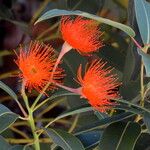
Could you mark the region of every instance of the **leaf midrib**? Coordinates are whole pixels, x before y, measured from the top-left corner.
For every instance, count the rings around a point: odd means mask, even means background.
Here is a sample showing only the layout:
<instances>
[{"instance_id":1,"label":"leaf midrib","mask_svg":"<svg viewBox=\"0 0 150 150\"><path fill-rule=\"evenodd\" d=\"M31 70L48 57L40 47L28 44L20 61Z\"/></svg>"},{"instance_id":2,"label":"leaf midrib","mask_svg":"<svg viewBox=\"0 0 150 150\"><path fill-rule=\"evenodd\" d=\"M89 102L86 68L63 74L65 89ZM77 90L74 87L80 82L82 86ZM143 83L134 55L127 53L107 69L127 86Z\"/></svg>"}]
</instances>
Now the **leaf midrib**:
<instances>
[{"instance_id":1,"label":"leaf midrib","mask_svg":"<svg viewBox=\"0 0 150 150\"><path fill-rule=\"evenodd\" d=\"M116 149L117 150L118 150L119 147L121 142L122 142L122 140L124 136L126 130L127 130L129 123L130 122L128 122L125 127L123 131L119 141L118 142Z\"/></svg>"}]
</instances>

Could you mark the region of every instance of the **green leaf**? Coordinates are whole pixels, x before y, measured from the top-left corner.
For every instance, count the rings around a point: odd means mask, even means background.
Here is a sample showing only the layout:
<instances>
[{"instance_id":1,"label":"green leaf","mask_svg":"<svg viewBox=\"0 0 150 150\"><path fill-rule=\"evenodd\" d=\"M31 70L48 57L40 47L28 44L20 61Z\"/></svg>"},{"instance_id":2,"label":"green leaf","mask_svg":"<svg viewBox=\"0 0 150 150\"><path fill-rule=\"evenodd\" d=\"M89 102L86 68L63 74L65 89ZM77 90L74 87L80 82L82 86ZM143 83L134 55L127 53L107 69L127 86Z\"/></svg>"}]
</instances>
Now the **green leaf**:
<instances>
[{"instance_id":1,"label":"green leaf","mask_svg":"<svg viewBox=\"0 0 150 150\"><path fill-rule=\"evenodd\" d=\"M98 121L99 122L92 123L79 129L76 134L77 135L81 134L85 132L93 130L102 127L100 126L105 126L111 123L117 122L120 121L133 117L135 114L133 114L129 112L125 112L117 115L114 115L110 117L107 117Z\"/></svg>"},{"instance_id":2,"label":"green leaf","mask_svg":"<svg viewBox=\"0 0 150 150\"><path fill-rule=\"evenodd\" d=\"M148 54L147 54L141 50L137 48L137 50L139 54L140 56L141 54L142 60L143 61L146 71L146 76L149 77L150 77L150 55Z\"/></svg>"},{"instance_id":3,"label":"green leaf","mask_svg":"<svg viewBox=\"0 0 150 150\"><path fill-rule=\"evenodd\" d=\"M134 108L131 106L124 105L120 104L122 105L118 105L112 108L120 110L126 110L124 111L130 112L134 114L143 114L143 110L142 110L139 108Z\"/></svg>"},{"instance_id":4,"label":"green leaf","mask_svg":"<svg viewBox=\"0 0 150 150\"><path fill-rule=\"evenodd\" d=\"M56 121L60 119L68 116L77 114L90 111L93 111L93 108L92 107L88 107L80 106L81 107L74 108L62 114L54 119L51 123L51 124Z\"/></svg>"},{"instance_id":5,"label":"green leaf","mask_svg":"<svg viewBox=\"0 0 150 150\"><path fill-rule=\"evenodd\" d=\"M86 149L90 149L99 143L101 137L103 132L103 131L99 129L97 130L91 131L77 135L77 137L82 143Z\"/></svg>"},{"instance_id":6,"label":"green leaf","mask_svg":"<svg viewBox=\"0 0 150 150\"><path fill-rule=\"evenodd\" d=\"M18 105L20 105L20 101L19 103L18 98L14 91L7 86L7 85L0 81L0 88L2 89L6 92L15 100Z\"/></svg>"},{"instance_id":7,"label":"green leaf","mask_svg":"<svg viewBox=\"0 0 150 150\"><path fill-rule=\"evenodd\" d=\"M110 125L106 128L104 132L101 140L99 146L100 150L133 150L133 149L138 138L141 132L141 129L139 124L135 123L128 122L128 123L121 122L117 122Z\"/></svg>"},{"instance_id":8,"label":"green leaf","mask_svg":"<svg viewBox=\"0 0 150 150\"><path fill-rule=\"evenodd\" d=\"M96 54L98 55L98 56L102 58L108 62L110 66L115 67L115 69L120 70L118 71L123 72L124 63L125 59L124 54L121 53L116 49L110 45L109 46L107 45L103 47L103 50Z\"/></svg>"},{"instance_id":9,"label":"green leaf","mask_svg":"<svg viewBox=\"0 0 150 150\"><path fill-rule=\"evenodd\" d=\"M146 133L141 133L141 134L137 141L135 146L135 150L149 150L150 148L150 134Z\"/></svg>"},{"instance_id":10,"label":"green leaf","mask_svg":"<svg viewBox=\"0 0 150 150\"><path fill-rule=\"evenodd\" d=\"M18 101L17 95L16 95L12 89L11 89L5 84L1 81L0 82L0 88L2 89L10 95L14 100Z\"/></svg>"},{"instance_id":11,"label":"green leaf","mask_svg":"<svg viewBox=\"0 0 150 150\"><path fill-rule=\"evenodd\" d=\"M127 104L129 106L119 105L119 106L123 107L121 106L125 107L125 110L129 110L130 112L130 109L132 113L132 111L135 113L139 114L143 114L144 112L149 113L150 113L150 111L148 109L133 103L125 100L119 99L116 100L116 101L122 104L126 104L125 105ZM134 109L132 109L133 106ZM118 106L117 105L117 107L118 107ZM130 108L131 106L131 109Z\"/></svg>"},{"instance_id":12,"label":"green leaf","mask_svg":"<svg viewBox=\"0 0 150 150\"><path fill-rule=\"evenodd\" d=\"M146 0L134 0L135 5L135 9L137 22L141 36L144 44L146 44L150 43L150 3L146 2Z\"/></svg>"},{"instance_id":13,"label":"green leaf","mask_svg":"<svg viewBox=\"0 0 150 150\"><path fill-rule=\"evenodd\" d=\"M70 76L68 76L65 80L66 85L68 85L70 87L74 87L78 86L77 82L72 79L75 78L76 78L76 73L78 68L80 64L84 64L83 65L87 63L87 62L86 58L85 58L75 51L71 51L66 55L65 55L63 59L64 59L63 68L65 69L65 73L68 74L70 74ZM74 107L81 106L83 103L83 101L81 100L79 96L70 96L72 97L67 97L67 101L69 105L72 109ZM75 60L78 58L78 61Z\"/></svg>"},{"instance_id":14,"label":"green leaf","mask_svg":"<svg viewBox=\"0 0 150 150\"><path fill-rule=\"evenodd\" d=\"M40 149L43 150L50 150L51 144L52 143L40 143Z\"/></svg>"},{"instance_id":15,"label":"green leaf","mask_svg":"<svg viewBox=\"0 0 150 150\"><path fill-rule=\"evenodd\" d=\"M8 149L11 150L23 150L24 146L20 145L15 145L10 148Z\"/></svg>"},{"instance_id":16,"label":"green leaf","mask_svg":"<svg viewBox=\"0 0 150 150\"><path fill-rule=\"evenodd\" d=\"M25 146L21 145L15 145L8 149L9 150L31 150L29 147L29 146L25 148Z\"/></svg>"},{"instance_id":17,"label":"green leaf","mask_svg":"<svg viewBox=\"0 0 150 150\"><path fill-rule=\"evenodd\" d=\"M47 134L54 142L56 144L65 150L84 150L84 148L82 144L79 139L74 136L71 134L59 129L44 129Z\"/></svg>"},{"instance_id":18,"label":"green leaf","mask_svg":"<svg viewBox=\"0 0 150 150\"><path fill-rule=\"evenodd\" d=\"M137 80L133 81L130 80L130 82L128 82L128 84L124 82L126 84L124 84L120 87L119 92L122 97L124 97L124 99L129 101L134 98L138 95L141 87L140 84L140 82L139 77ZM126 76L125 72L124 74L123 72L124 76Z\"/></svg>"},{"instance_id":19,"label":"green leaf","mask_svg":"<svg viewBox=\"0 0 150 150\"><path fill-rule=\"evenodd\" d=\"M98 12L100 12L104 4L104 0L88 0L88 4L87 1L83 0L67 0L67 2L69 9L75 10L79 10L90 13L95 14Z\"/></svg>"},{"instance_id":20,"label":"green leaf","mask_svg":"<svg viewBox=\"0 0 150 150\"><path fill-rule=\"evenodd\" d=\"M103 119L107 117L108 117L108 115L104 113L98 112L100 111L95 110L94 113L97 117L99 120Z\"/></svg>"},{"instance_id":21,"label":"green leaf","mask_svg":"<svg viewBox=\"0 0 150 150\"><path fill-rule=\"evenodd\" d=\"M139 76L140 70L140 66L141 62L140 57L137 53L136 49L137 49L136 45L132 42L130 42L129 45L126 56L125 64L124 69L123 76L124 74L123 79L123 85L127 87L127 84L131 84L132 81L137 81ZM136 18L134 6L134 0L130 1L128 1L128 22L129 24L135 32L135 33L139 33L139 30L138 30ZM134 98L134 94L133 96L132 92L130 92L125 95L127 98L129 94L130 95L133 97L130 97L127 99ZM141 40L140 36L136 36L136 40L140 42L141 42ZM135 85L134 89L136 87ZM133 92L135 91L133 90L132 90ZM124 88L123 90L125 91ZM137 88L136 89L137 91ZM124 95L123 96L124 98Z\"/></svg>"},{"instance_id":22,"label":"green leaf","mask_svg":"<svg viewBox=\"0 0 150 150\"><path fill-rule=\"evenodd\" d=\"M0 150L7 150L12 146L8 144L2 136L0 136Z\"/></svg>"},{"instance_id":23,"label":"green leaf","mask_svg":"<svg viewBox=\"0 0 150 150\"><path fill-rule=\"evenodd\" d=\"M135 35L135 33L131 27L130 29L130 27L120 23L104 18L94 15L84 12L80 11L76 10L78 11L70 11L64 10L55 9L48 11L39 18L35 23L36 25L39 21L40 22L44 20L51 19L49 18L65 15L78 15L86 17L92 19L96 20L102 23L104 23L117 28L123 31L129 35L129 36L134 37Z\"/></svg>"},{"instance_id":24,"label":"green leaf","mask_svg":"<svg viewBox=\"0 0 150 150\"><path fill-rule=\"evenodd\" d=\"M91 111L93 111L93 108L91 107L87 107L81 106L77 108L74 108L68 111L57 117L58 118L60 119L68 116L81 113Z\"/></svg>"},{"instance_id":25,"label":"green leaf","mask_svg":"<svg viewBox=\"0 0 150 150\"><path fill-rule=\"evenodd\" d=\"M64 91L59 91L55 93L50 97L49 97L45 100L49 101L59 97L68 96L75 96L79 94L68 92L67 92L63 90Z\"/></svg>"},{"instance_id":26,"label":"green leaf","mask_svg":"<svg viewBox=\"0 0 150 150\"><path fill-rule=\"evenodd\" d=\"M0 104L0 133L7 129L10 125L14 123L19 116L19 115L16 114L12 112L6 107L4 105Z\"/></svg>"},{"instance_id":27,"label":"green leaf","mask_svg":"<svg viewBox=\"0 0 150 150\"><path fill-rule=\"evenodd\" d=\"M145 123L147 128L150 134L150 114L149 113L145 113L143 119L144 119L144 123Z\"/></svg>"},{"instance_id":28,"label":"green leaf","mask_svg":"<svg viewBox=\"0 0 150 150\"><path fill-rule=\"evenodd\" d=\"M63 90L64 91L58 91L55 93L50 97L49 97L43 101L43 103L40 103L36 108L35 106L35 110L42 106L43 104L44 102L45 103L54 99L61 97L68 96L72 96L72 97L77 95L79 95L74 93L68 92L67 92Z\"/></svg>"}]
</instances>

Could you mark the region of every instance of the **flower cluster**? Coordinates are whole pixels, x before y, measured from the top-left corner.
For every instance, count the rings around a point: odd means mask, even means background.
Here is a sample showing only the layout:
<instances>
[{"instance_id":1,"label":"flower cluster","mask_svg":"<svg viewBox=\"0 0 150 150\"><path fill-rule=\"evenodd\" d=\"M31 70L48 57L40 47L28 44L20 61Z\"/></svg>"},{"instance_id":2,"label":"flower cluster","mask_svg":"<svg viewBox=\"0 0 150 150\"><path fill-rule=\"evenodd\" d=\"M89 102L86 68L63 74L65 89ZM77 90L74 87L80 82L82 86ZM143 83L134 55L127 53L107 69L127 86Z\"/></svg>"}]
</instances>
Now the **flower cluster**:
<instances>
[{"instance_id":1,"label":"flower cluster","mask_svg":"<svg viewBox=\"0 0 150 150\"><path fill-rule=\"evenodd\" d=\"M21 52L17 56L16 64L17 64L21 72L19 75L20 78L24 80L23 81L27 89L30 91L33 89L35 89L40 92L49 81L50 83L50 77L54 66L56 61L56 57L54 51L54 50L52 47L39 42L33 42L31 41L30 45L27 47L23 49L22 45L19 50ZM56 82L61 83L64 76L63 69L58 67L54 73L53 78L52 80ZM48 89L49 90L55 89L56 87L53 83L53 85L51 84ZM25 50L26 48L26 52Z\"/></svg>"},{"instance_id":2,"label":"flower cluster","mask_svg":"<svg viewBox=\"0 0 150 150\"><path fill-rule=\"evenodd\" d=\"M79 67L78 72L78 77L77 75L78 80L81 85L81 95L85 98L87 98L89 102L93 107L102 112L103 112L109 108L111 107L108 105L112 105L115 104L110 101L112 99L118 98L117 88L119 85L119 83L117 81L116 75L112 75L110 74L112 70L109 68L105 68L105 64L103 61L99 60L94 60L90 65L85 74L83 78L82 77L81 72L82 70L81 66Z\"/></svg>"},{"instance_id":3,"label":"flower cluster","mask_svg":"<svg viewBox=\"0 0 150 150\"><path fill-rule=\"evenodd\" d=\"M77 78L81 86L80 88L74 89L61 85L64 74L63 69L58 66L61 59L64 54L73 48L77 50L80 54L88 54L96 51L100 49L104 45L100 38L102 34L97 23L95 21L87 19L77 16L73 18L69 16L63 16L61 20L61 30L62 36L65 42L62 48L62 52L57 59L54 53L54 49L50 46L43 44L39 42L31 42L28 48L19 47L20 53L17 57L16 63L21 71L20 76L25 84L26 88L30 90L35 89L40 92L44 87L47 83L52 82L47 90L51 90L56 88L58 86L80 94L82 97L86 98L91 105L96 109L104 113L106 110L111 108L110 105L115 105L110 100L118 98L118 94L117 89L120 84L118 83L116 75L111 74L112 70L110 67L106 67L106 63L99 59L93 60L90 64L82 78L82 66L79 67L77 75Z\"/></svg>"},{"instance_id":4,"label":"flower cluster","mask_svg":"<svg viewBox=\"0 0 150 150\"><path fill-rule=\"evenodd\" d=\"M93 20L87 20L82 17L78 16L74 19L70 19L72 18L69 16L63 16L61 20L61 31L63 39L73 48L80 52L80 53L85 54L93 52L103 47L103 44L100 38L102 34L102 33L99 29L99 27L97 23Z\"/></svg>"}]
</instances>

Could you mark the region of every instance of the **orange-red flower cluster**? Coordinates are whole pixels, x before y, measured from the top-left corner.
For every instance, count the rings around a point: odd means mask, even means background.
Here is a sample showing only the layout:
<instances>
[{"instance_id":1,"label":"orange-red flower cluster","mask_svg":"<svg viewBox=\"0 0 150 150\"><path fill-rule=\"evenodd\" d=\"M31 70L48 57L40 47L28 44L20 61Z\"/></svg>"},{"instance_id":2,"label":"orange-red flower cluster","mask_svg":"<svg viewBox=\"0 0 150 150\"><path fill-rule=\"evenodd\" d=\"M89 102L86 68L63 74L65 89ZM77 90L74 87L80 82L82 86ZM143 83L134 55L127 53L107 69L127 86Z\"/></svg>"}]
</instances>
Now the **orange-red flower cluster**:
<instances>
[{"instance_id":1,"label":"orange-red flower cluster","mask_svg":"<svg viewBox=\"0 0 150 150\"><path fill-rule=\"evenodd\" d=\"M78 16L74 19L73 19L69 16L63 16L61 20L61 31L63 39L73 48L79 51L79 52L84 54L93 52L97 50L103 46L103 44L101 40L100 39L100 35L101 37L102 33L99 29L99 27L97 23L93 20L89 20L85 19L82 17Z\"/></svg>"},{"instance_id":2,"label":"orange-red flower cluster","mask_svg":"<svg viewBox=\"0 0 150 150\"><path fill-rule=\"evenodd\" d=\"M20 51L19 55L17 55L17 58L16 63L21 71L20 76L25 84L26 88L30 91L33 89L36 89L39 93L50 80L51 73L54 65L56 61L56 56L55 58L54 50L52 47L39 42L31 42L29 46L27 47L20 47L19 51ZM57 67L56 71L54 72L53 81L56 82L61 82L61 80L64 76L63 71L62 69ZM49 90L54 89L57 87L53 85L50 85L48 89Z\"/></svg>"},{"instance_id":3,"label":"orange-red flower cluster","mask_svg":"<svg viewBox=\"0 0 150 150\"><path fill-rule=\"evenodd\" d=\"M115 99L119 97L118 95L117 88L120 84L117 81L117 79L115 75L111 75L111 73L112 69L108 68L105 68L105 63L100 60L94 60L89 67L85 74L83 78L82 77L81 73L82 69L81 66L79 67L78 72L78 77L77 75L80 85L81 83L81 95L86 98L87 98L89 102L93 107L102 112L104 112L111 107L106 105L113 105L115 104L110 101L111 99Z\"/></svg>"},{"instance_id":4,"label":"orange-red flower cluster","mask_svg":"<svg viewBox=\"0 0 150 150\"><path fill-rule=\"evenodd\" d=\"M116 103L110 101L119 97L117 89L120 84L117 80L116 75L112 75L112 69L106 67L106 63L102 61L97 59L92 62L89 67L86 71L83 78L81 74L82 70L82 66L79 67L77 75L78 80L81 85L81 88L74 89L60 85L59 83L64 76L63 69L57 67L63 55L67 52L72 48L74 48L80 52L80 53L85 54L93 52L97 50L103 46L103 42L99 39L103 32L100 32L99 27L93 20L88 20L82 17L77 16L73 19L68 16L64 16L61 20L61 30L63 38L65 41L61 52L57 60L54 54L54 49L50 46L48 46L39 42L31 42L28 48L24 48L20 47L20 53L17 57L16 63L21 71L20 76L25 84L26 88L30 90L35 89L40 92L47 83L50 82L56 83L56 85L68 90L79 94L83 97L87 99L90 104L96 109L102 112L104 112ZM50 85L49 90L56 88L54 85Z\"/></svg>"}]
</instances>

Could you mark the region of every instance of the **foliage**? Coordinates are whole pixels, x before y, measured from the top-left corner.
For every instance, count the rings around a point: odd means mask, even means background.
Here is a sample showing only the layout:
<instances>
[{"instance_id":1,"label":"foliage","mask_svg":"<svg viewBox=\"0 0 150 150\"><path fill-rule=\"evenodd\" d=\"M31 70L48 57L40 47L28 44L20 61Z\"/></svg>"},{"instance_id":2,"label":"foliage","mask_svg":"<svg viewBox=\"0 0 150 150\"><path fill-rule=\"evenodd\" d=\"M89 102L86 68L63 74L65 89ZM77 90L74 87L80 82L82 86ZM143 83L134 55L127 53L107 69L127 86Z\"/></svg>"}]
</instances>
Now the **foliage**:
<instances>
[{"instance_id":1,"label":"foliage","mask_svg":"<svg viewBox=\"0 0 150 150\"><path fill-rule=\"evenodd\" d=\"M150 106L149 101L150 79L150 58L149 54L150 40L150 5L149 1L143 0L135 0L131 1L125 0L121 1L115 0L110 1L106 0L76 0L46 0L42 2L36 1L30 3L24 2L27 7L26 14L16 12L21 8L21 4L17 0L9 2L0 1L0 22L2 29L6 29L6 33L1 36L3 37L0 54L0 67L1 71L0 78L0 143L2 150L27 150L34 149L38 150L42 149L87 150L146 150L150 148L149 144L150 130ZM61 89L50 91L46 91L52 83L48 82L43 89L37 92L33 90L29 92L26 90L24 76L19 83L18 74L19 70L16 70L16 66L12 59L15 57L12 49L16 49L15 54L20 49L19 44L22 44L22 49L26 49L31 40L37 40L53 46L56 50L55 53L59 55L62 51L60 50L63 44L63 38L60 33L60 21L62 16L69 16L83 16L85 20L93 20L97 22L98 26L103 33L103 41L105 45L97 52L89 55L85 55L78 53L79 51L69 49L67 54L63 54L63 60L60 65L65 71L64 85L56 84ZM77 68L79 67L78 73L81 71L79 65L86 66L86 62L100 58L107 62L106 68L114 67L111 73L118 75L118 80L122 84L117 84L117 88L114 92L118 91L120 97L112 99L110 103L106 103L106 109L98 109L91 103L91 99L85 100L88 96L82 93L83 82L80 88L74 88L80 85L76 82L77 76ZM35 5L36 6L40 4L33 14L29 14ZM54 66L50 78L51 78L56 70ZM38 55L43 59L39 59L39 63L44 59L42 55ZM37 57L38 53L31 58ZM12 30L9 34L11 24ZM81 79L79 73L77 78ZM29 64L25 64L27 68ZM39 64L39 68L43 65ZM129 16L127 19L127 12ZM88 69L86 67L85 73ZM22 57L24 60L26 57Z\"/></svg>"}]
</instances>

